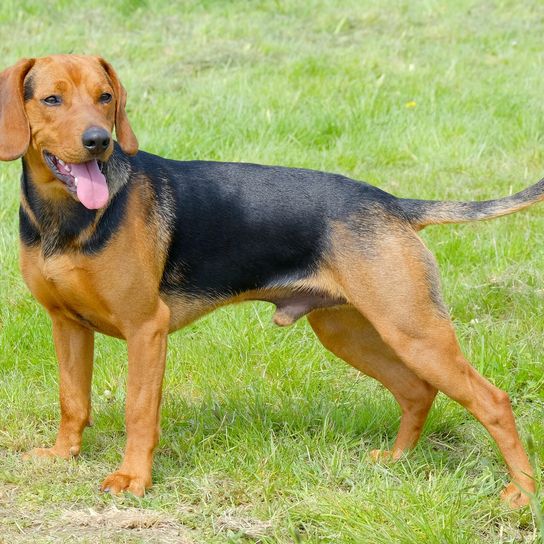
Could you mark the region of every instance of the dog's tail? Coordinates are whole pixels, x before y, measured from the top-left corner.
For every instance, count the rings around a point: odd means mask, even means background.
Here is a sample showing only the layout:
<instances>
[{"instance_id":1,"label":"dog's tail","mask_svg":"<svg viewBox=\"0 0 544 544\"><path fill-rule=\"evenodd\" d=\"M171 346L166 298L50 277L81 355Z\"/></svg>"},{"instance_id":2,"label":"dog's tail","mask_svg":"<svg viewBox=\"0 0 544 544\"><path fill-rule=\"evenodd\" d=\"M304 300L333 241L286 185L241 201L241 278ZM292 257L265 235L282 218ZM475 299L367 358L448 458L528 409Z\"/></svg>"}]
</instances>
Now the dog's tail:
<instances>
[{"instance_id":1,"label":"dog's tail","mask_svg":"<svg viewBox=\"0 0 544 544\"><path fill-rule=\"evenodd\" d=\"M544 200L544 178L535 184L513 195L498 199L483 201L439 201L408 199L399 199L400 204L406 216L412 225L418 230L433 224L460 223L492 219L519 211L536 203Z\"/></svg>"}]
</instances>

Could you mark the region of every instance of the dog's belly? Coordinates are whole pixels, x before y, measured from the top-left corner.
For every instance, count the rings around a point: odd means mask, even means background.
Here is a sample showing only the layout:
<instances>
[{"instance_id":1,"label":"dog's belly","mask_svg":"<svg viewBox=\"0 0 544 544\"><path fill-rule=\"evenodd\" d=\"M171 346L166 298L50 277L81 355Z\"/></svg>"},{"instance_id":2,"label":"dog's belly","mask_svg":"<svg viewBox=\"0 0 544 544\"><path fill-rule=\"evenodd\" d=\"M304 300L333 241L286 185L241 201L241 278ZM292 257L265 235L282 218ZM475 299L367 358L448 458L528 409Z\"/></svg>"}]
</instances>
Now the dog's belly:
<instances>
[{"instance_id":1,"label":"dog's belly","mask_svg":"<svg viewBox=\"0 0 544 544\"><path fill-rule=\"evenodd\" d=\"M273 322L280 326L289 326L305 315L316 309L347 305L346 299L339 293L332 294L317 290L323 287L312 290L308 289L268 289L249 291L236 296L218 298L214 300L207 298L191 297L181 294L164 294L160 297L168 306L171 312L170 321L170 332L177 330L220 307L236 303L260 301L274 304L276 308L273 317Z\"/></svg>"},{"instance_id":2,"label":"dog's belly","mask_svg":"<svg viewBox=\"0 0 544 544\"><path fill-rule=\"evenodd\" d=\"M281 304L274 300L258 299L264 302L270 302L277 305L273 317L273 322L279 326L288 326L293 324L299 319L312 311L322 308L327 308L346 305L346 301L342 299L336 299L311 295L306 297L299 295L293 295L292 299L282 298ZM171 312L171 316L169 332L174 332L212 311L221 305L213 307L201 307L188 305L186 300L170 298L167 303Z\"/></svg>"}]
</instances>

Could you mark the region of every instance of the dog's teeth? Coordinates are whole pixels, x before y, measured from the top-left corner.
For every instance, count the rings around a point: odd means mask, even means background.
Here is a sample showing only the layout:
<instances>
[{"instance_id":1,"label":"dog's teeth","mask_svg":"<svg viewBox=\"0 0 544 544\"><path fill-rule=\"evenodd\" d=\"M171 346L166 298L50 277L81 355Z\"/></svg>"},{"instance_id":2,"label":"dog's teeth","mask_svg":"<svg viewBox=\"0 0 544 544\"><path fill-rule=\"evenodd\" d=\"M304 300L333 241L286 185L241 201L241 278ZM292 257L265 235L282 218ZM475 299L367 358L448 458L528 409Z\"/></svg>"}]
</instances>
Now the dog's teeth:
<instances>
[{"instance_id":1,"label":"dog's teeth","mask_svg":"<svg viewBox=\"0 0 544 544\"><path fill-rule=\"evenodd\" d=\"M76 176L74 179L74 184L77 189L78 183L78 179Z\"/></svg>"},{"instance_id":2,"label":"dog's teeth","mask_svg":"<svg viewBox=\"0 0 544 544\"><path fill-rule=\"evenodd\" d=\"M58 159L59 164L62 164L60 165L65 166L65 162L61 159Z\"/></svg>"}]
</instances>

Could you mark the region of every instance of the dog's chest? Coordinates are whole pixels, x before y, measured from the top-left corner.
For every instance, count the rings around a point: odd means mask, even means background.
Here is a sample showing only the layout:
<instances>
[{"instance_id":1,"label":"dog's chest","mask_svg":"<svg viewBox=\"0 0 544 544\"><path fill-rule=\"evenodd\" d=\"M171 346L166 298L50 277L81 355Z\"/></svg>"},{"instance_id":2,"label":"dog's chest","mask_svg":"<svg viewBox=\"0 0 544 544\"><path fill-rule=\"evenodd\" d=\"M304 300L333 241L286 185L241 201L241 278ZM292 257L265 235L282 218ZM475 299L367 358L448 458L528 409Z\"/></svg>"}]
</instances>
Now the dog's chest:
<instances>
[{"instance_id":1,"label":"dog's chest","mask_svg":"<svg viewBox=\"0 0 544 544\"><path fill-rule=\"evenodd\" d=\"M23 251L21 255L21 267L24 279L35 298L49 311L60 312L70 319L74 319L87 326L98 331L115 336L121 336L118 320L107 298L102 295L106 291L107 273L100 273L93 267L85 266L77 256L60 255L45 258L39 254L28 254Z\"/></svg>"}]
</instances>

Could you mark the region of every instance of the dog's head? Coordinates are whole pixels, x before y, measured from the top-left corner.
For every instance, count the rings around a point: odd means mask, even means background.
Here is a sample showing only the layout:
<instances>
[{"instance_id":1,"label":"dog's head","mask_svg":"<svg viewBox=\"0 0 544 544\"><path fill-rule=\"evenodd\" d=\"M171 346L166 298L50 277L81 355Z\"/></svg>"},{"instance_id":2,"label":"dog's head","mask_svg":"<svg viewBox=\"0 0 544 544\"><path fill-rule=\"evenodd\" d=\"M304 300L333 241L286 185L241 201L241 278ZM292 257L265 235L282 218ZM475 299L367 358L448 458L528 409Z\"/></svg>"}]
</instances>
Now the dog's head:
<instances>
[{"instance_id":1,"label":"dog's head","mask_svg":"<svg viewBox=\"0 0 544 544\"><path fill-rule=\"evenodd\" d=\"M50 195L60 196L70 194L89 209L103 208L109 197L108 186L101 169L104 162L108 160L113 150L112 132L114 128L119 145L126 154L133 155L138 151L138 144L125 112L126 92L110 64L100 57L72 55L56 55L37 59L24 59L0 74L0 160L10 161L23 156L32 171L33 180L43 186Z\"/></svg>"}]
</instances>

